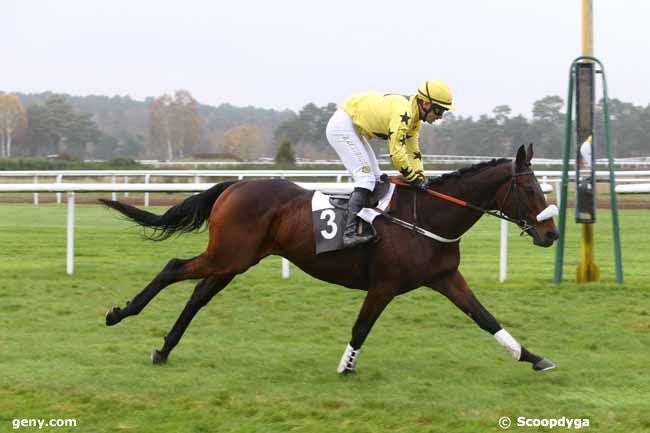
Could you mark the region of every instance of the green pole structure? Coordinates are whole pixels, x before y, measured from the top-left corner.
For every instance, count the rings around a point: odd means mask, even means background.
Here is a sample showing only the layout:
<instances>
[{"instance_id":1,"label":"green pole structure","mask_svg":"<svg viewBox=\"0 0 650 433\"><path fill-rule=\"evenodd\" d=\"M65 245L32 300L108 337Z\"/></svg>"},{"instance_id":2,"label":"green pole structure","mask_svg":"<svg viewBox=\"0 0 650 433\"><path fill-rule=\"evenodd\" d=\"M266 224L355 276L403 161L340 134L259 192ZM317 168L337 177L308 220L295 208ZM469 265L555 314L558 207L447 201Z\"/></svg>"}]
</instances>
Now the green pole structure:
<instances>
[{"instance_id":1,"label":"green pole structure","mask_svg":"<svg viewBox=\"0 0 650 433\"><path fill-rule=\"evenodd\" d=\"M616 278L617 283L622 284L623 280L622 253L619 226L616 186L613 151L610 126L609 122L608 99L608 94L606 78L603 64L596 59L601 69L603 92L603 102L604 124L606 136L609 175L610 193L610 205L612 212L612 220L614 247Z\"/></svg>"},{"instance_id":2,"label":"green pole structure","mask_svg":"<svg viewBox=\"0 0 650 433\"><path fill-rule=\"evenodd\" d=\"M566 222L569 158L572 139L572 124L575 69L576 63L582 60L589 60L598 64L601 70L596 72L601 74L603 86L603 113L608 162L610 194L614 245L614 253L616 264L616 280L619 284L623 282L622 256L619 226L613 151L608 108L608 94L604 66L597 58L590 56L580 56L573 61L570 68L568 101L565 128L565 140L563 154L563 163L562 178L560 188L560 201L559 224L560 237L557 242L554 281L559 284L562 280Z\"/></svg>"},{"instance_id":3,"label":"green pole structure","mask_svg":"<svg viewBox=\"0 0 650 433\"><path fill-rule=\"evenodd\" d=\"M556 283L561 283L563 274L563 264L565 237L567 203L569 158L572 139L572 117L574 86L574 61L570 67L567 103L567 111L565 125L565 139L563 153L563 160L561 184L559 193L560 197L559 228L560 237L557 242L554 281Z\"/></svg>"}]
</instances>

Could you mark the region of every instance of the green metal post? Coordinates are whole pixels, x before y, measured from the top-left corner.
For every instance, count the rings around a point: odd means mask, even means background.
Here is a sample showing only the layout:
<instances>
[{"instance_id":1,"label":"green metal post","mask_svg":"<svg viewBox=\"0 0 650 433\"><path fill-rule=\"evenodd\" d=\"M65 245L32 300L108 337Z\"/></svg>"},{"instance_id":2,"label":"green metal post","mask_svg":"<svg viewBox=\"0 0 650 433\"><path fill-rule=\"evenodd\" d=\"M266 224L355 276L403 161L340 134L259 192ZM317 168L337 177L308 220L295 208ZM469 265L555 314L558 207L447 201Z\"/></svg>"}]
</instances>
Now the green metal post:
<instances>
[{"instance_id":1,"label":"green metal post","mask_svg":"<svg viewBox=\"0 0 650 433\"><path fill-rule=\"evenodd\" d=\"M611 205L615 261L616 267L616 280L619 284L623 282L622 256L619 226L613 151L609 118L607 85L603 63L597 58L590 56L580 56L573 61L570 68L569 89L565 127L565 142L563 156L563 164L562 179L560 188L561 192L559 223L560 238L557 243L554 280L555 283L560 283L562 279L566 221L569 158L572 139L572 119L574 84L574 64L581 60L590 60L595 62L599 65L603 83L603 108L605 135L607 146Z\"/></svg>"},{"instance_id":2,"label":"green metal post","mask_svg":"<svg viewBox=\"0 0 650 433\"><path fill-rule=\"evenodd\" d=\"M566 215L568 188L568 180L569 158L572 139L572 126L574 83L574 60L570 68L566 118L565 125L565 140L563 152L563 158L562 175L560 189L559 231L560 236L557 242L555 266L554 282L559 283L562 281L563 269L564 246L565 242Z\"/></svg>"},{"instance_id":3,"label":"green metal post","mask_svg":"<svg viewBox=\"0 0 650 433\"><path fill-rule=\"evenodd\" d=\"M612 219L616 276L617 283L622 284L623 280L622 255L619 227L616 184L613 159L614 160L610 126L609 121L607 84L605 74L604 67L600 61L597 61L601 69L602 80L603 84L603 95L604 93L603 103L604 123L606 135L609 174L610 190L610 205L612 212Z\"/></svg>"}]
</instances>

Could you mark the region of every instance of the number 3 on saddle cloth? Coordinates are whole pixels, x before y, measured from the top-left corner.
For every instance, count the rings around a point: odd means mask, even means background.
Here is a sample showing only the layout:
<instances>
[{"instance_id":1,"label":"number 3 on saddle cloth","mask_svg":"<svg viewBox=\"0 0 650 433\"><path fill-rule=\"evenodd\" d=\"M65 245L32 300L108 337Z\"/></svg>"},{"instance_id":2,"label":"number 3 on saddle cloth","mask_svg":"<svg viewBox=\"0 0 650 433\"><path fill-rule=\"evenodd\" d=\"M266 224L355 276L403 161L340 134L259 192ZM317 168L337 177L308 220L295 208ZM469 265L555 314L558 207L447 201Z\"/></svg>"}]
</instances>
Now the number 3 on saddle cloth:
<instances>
[{"instance_id":1,"label":"number 3 on saddle cloth","mask_svg":"<svg viewBox=\"0 0 650 433\"><path fill-rule=\"evenodd\" d=\"M312 197L312 215L313 227L316 250L316 254L342 249L343 228L345 224L349 194L345 195L341 194L328 195L316 190ZM376 234L372 222L379 213L371 208L377 208L388 213L395 188L395 184L385 182L377 182L370 200L370 207L362 209L357 215L363 220L359 226L362 233Z\"/></svg>"}]
</instances>

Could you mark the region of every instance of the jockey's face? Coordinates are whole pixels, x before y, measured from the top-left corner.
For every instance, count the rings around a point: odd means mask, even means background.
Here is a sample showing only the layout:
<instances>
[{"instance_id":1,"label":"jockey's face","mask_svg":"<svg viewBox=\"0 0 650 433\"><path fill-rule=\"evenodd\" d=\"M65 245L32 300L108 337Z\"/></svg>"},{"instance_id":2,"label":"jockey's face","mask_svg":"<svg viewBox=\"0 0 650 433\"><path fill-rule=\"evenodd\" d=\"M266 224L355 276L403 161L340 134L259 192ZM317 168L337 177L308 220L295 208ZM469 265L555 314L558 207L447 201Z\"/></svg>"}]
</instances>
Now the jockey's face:
<instances>
[{"instance_id":1,"label":"jockey's face","mask_svg":"<svg viewBox=\"0 0 650 433\"><path fill-rule=\"evenodd\" d=\"M430 124L442 118L446 110L438 105L430 103L425 101L421 101L419 105L420 111L420 118L424 121ZM426 112L426 116L424 119L425 114Z\"/></svg>"}]
</instances>

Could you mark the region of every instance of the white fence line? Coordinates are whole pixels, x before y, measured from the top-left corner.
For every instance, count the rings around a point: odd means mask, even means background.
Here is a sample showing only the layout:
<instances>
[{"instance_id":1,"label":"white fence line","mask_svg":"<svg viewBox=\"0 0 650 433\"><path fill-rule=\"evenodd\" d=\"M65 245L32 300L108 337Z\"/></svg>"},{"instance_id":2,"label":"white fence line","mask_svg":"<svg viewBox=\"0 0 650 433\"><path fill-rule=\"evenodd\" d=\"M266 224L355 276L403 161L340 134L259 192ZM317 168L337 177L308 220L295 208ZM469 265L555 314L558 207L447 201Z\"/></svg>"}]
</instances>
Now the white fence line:
<instances>
[{"instance_id":1,"label":"white fence line","mask_svg":"<svg viewBox=\"0 0 650 433\"><path fill-rule=\"evenodd\" d=\"M235 177L239 179L246 177L272 177L285 178L308 177L336 177L338 182L343 178L349 178L349 173L345 170L243 170L239 169L233 170L193 170L189 169L167 170L159 170L146 169L142 170L12 170L0 171L0 177L31 177L35 176L46 177L105 177L114 176L143 177L147 175L158 177L192 177L196 176L203 177ZM650 177L650 170L619 170L615 172L617 177ZM537 176L561 177L562 173L560 170L535 170ZM427 170L427 175L434 176L449 172L454 170ZM606 179L610 175L608 170L596 170L596 177ZM399 174L396 170L386 170L385 173L391 176ZM575 170L569 170L569 176L575 176Z\"/></svg>"},{"instance_id":2,"label":"white fence line","mask_svg":"<svg viewBox=\"0 0 650 433\"><path fill-rule=\"evenodd\" d=\"M49 184L0 184L0 192L54 192L59 194L67 191L67 226L66 271L71 276L74 271L74 218L75 192L186 192L200 192L212 187L214 183L172 184L174 183L158 184L135 183L127 184L88 184L66 183L51 183ZM305 189L316 189L331 193L342 193L351 192L353 188L353 183L324 183L294 182ZM282 257L282 277L289 278L289 261Z\"/></svg>"},{"instance_id":3,"label":"white fence line","mask_svg":"<svg viewBox=\"0 0 650 433\"><path fill-rule=\"evenodd\" d=\"M630 193L650 193L650 183L636 183L638 184L616 185L616 192L625 194Z\"/></svg>"},{"instance_id":4,"label":"white fence line","mask_svg":"<svg viewBox=\"0 0 650 433\"><path fill-rule=\"evenodd\" d=\"M5 177L17 178L32 177L34 184L38 184L40 178L54 177L57 183L64 183L64 177L70 178L81 177L111 178L111 183L116 185L119 177L123 177L123 182L128 183L130 178L142 178L144 183L154 185L153 178L182 177L193 178L194 184L200 184L203 178L232 178L241 179L254 177L259 178L285 178L294 179L315 177L326 178L335 178L337 183L350 180L349 173L344 170L61 170L57 171L35 170L28 170L24 171L0 171L0 178ZM616 171L617 183L650 183L650 170ZM561 171L548 171L540 170L535 173L543 183L553 183L558 194L560 190L559 185L562 173ZM601 182L609 182L609 171L596 171L596 181ZM429 176L437 176L450 172L446 170L427 171ZM149 191L144 191L144 207L149 205ZM33 201L36 206L39 202L38 191L33 190L35 195ZM118 190L112 190L112 199L116 201ZM56 192L57 203L61 203L61 192ZM389 176L398 175L398 171L386 171ZM569 171L569 179L574 180L575 171ZM126 197L130 190L123 190Z\"/></svg>"},{"instance_id":5,"label":"white fence line","mask_svg":"<svg viewBox=\"0 0 650 433\"><path fill-rule=\"evenodd\" d=\"M235 167L243 165L269 165L272 161L270 158L264 161L247 161L243 162L233 161L174 161L142 160L136 161L141 164L156 167L193 167L195 168L219 165L220 166L231 166ZM424 162L444 165L459 164L473 164L492 159L497 159L502 156L488 156L446 155L424 154L422 156ZM624 158L615 158L613 162L615 167L627 167L650 166L650 157L626 157ZM340 160L306 160L298 159L295 164L300 165L341 165ZM538 158L534 158L533 163L538 165L557 166L563 166L563 159ZM379 163L390 163L389 154L379 154L378 159ZM595 162L597 166L606 166L610 163L607 158L598 158ZM575 163L574 159L570 159L570 163L573 167Z\"/></svg>"},{"instance_id":6,"label":"white fence line","mask_svg":"<svg viewBox=\"0 0 650 433\"><path fill-rule=\"evenodd\" d=\"M212 187L213 183L194 183L190 184L184 183L176 184L172 183L158 184L145 183L113 184L49 183L51 184L0 184L0 192L51 192L60 193L67 192L67 204L68 208L67 219L67 248L66 271L71 276L74 271L74 218L75 192L154 192L200 192ZM313 190L317 189L321 191L332 193L348 193L352 191L354 185L350 183L330 183L294 182L304 188ZM499 278L501 282L505 281L507 273L507 246L508 238L507 234L508 224L501 224L501 253ZM290 273L288 260L282 257L282 278L288 278ZM542 190L547 193L553 189L548 183L541 183Z\"/></svg>"}]
</instances>

